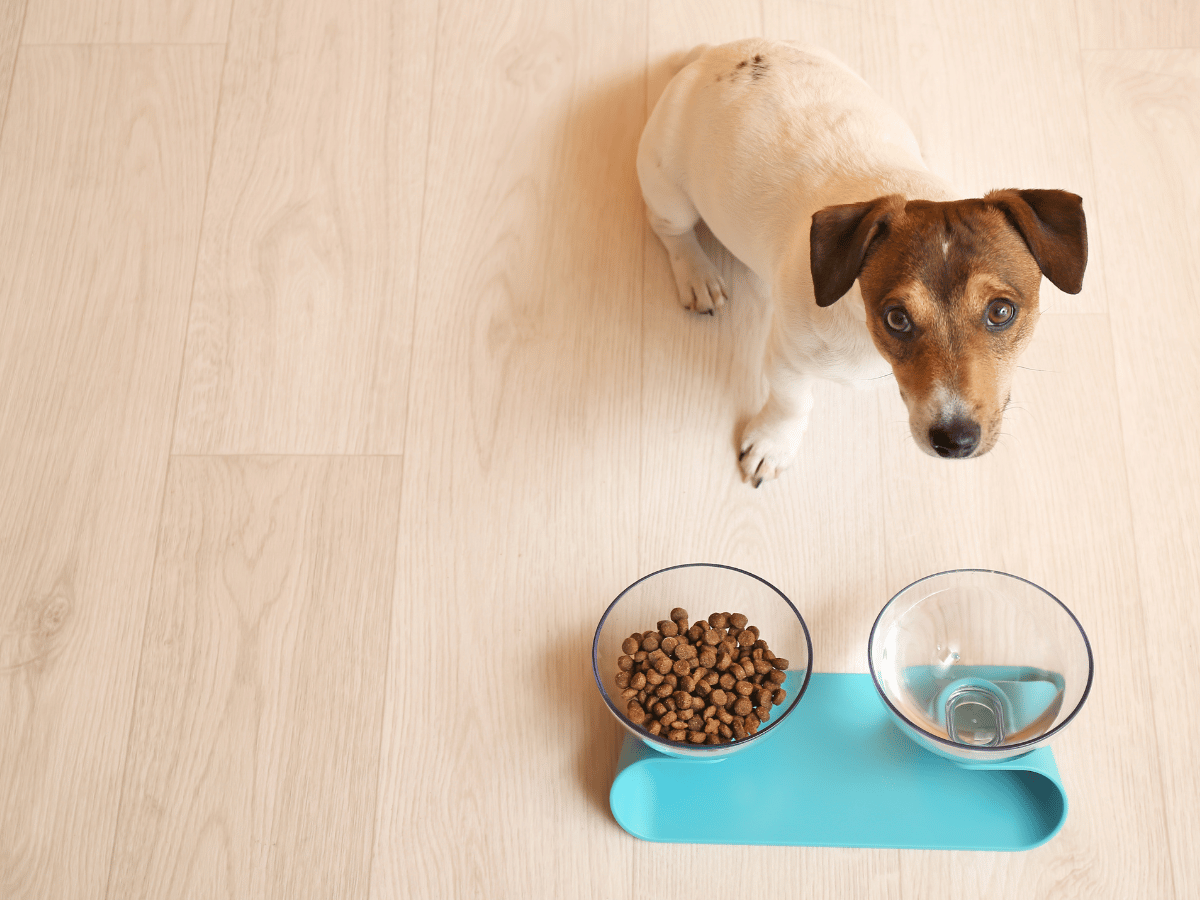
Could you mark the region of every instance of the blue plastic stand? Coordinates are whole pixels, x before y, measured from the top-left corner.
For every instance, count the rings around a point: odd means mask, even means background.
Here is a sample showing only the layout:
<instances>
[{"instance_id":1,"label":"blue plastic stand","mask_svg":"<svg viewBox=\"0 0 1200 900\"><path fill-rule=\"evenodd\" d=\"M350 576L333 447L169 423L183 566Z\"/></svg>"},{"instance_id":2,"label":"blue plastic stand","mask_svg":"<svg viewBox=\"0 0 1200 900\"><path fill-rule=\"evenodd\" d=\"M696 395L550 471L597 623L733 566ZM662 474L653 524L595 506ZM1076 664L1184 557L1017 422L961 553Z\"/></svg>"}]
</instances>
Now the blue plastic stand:
<instances>
[{"instance_id":1,"label":"blue plastic stand","mask_svg":"<svg viewBox=\"0 0 1200 900\"><path fill-rule=\"evenodd\" d=\"M631 835L649 841L683 843L945 849L1009 851L1030 849L1054 837L1066 819L1067 801L1051 750L1043 747L1017 759L977 765L956 763L919 747L891 721L867 674L814 674L803 700L768 739L722 759L702 761L665 756L630 735L625 738L609 801L617 822Z\"/></svg>"}]
</instances>

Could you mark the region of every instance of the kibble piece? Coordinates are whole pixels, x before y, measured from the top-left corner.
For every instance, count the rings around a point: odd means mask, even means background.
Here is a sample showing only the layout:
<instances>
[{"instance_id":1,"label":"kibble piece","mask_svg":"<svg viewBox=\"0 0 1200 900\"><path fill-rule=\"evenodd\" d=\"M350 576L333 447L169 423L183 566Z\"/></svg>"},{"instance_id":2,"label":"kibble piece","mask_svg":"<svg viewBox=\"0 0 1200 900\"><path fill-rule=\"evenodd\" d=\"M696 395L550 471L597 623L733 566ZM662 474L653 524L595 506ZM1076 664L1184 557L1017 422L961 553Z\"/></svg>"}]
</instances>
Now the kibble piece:
<instances>
[{"instance_id":1,"label":"kibble piece","mask_svg":"<svg viewBox=\"0 0 1200 900\"><path fill-rule=\"evenodd\" d=\"M776 657L770 661L774 668L778 670L785 670L789 668L789 660L781 657Z\"/></svg>"},{"instance_id":2,"label":"kibble piece","mask_svg":"<svg viewBox=\"0 0 1200 900\"><path fill-rule=\"evenodd\" d=\"M644 709L638 702L631 700L627 706L627 714L629 719L635 724L640 725L646 720L646 714Z\"/></svg>"},{"instance_id":3,"label":"kibble piece","mask_svg":"<svg viewBox=\"0 0 1200 900\"><path fill-rule=\"evenodd\" d=\"M641 662L647 659L648 655L647 651L643 650L638 650L633 656L634 662Z\"/></svg>"},{"instance_id":4,"label":"kibble piece","mask_svg":"<svg viewBox=\"0 0 1200 900\"><path fill-rule=\"evenodd\" d=\"M653 668L649 668L645 673L648 685L656 686L662 683L663 679L663 676L657 672L657 670Z\"/></svg>"},{"instance_id":5,"label":"kibble piece","mask_svg":"<svg viewBox=\"0 0 1200 900\"><path fill-rule=\"evenodd\" d=\"M746 697L742 697L734 703L733 708L735 714L745 717L751 713L753 709L753 703Z\"/></svg>"},{"instance_id":6,"label":"kibble piece","mask_svg":"<svg viewBox=\"0 0 1200 900\"><path fill-rule=\"evenodd\" d=\"M698 641L702 638L704 632L698 622L690 627L686 634L689 640L693 642Z\"/></svg>"},{"instance_id":7,"label":"kibble piece","mask_svg":"<svg viewBox=\"0 0 1200 900\"><path fill-rule=\"evenodd\" d=\"M655 688L653 692L656 697L663 698L668 697L673 691L673 686L670 684L664 681Z\"/></svg>"},{"instance_id":8,"label":"kibble piece","mask_svg":"<svg viewBox=\"0 0 1200 900\"><path fill-rule=\"evenodd\" d=\"M685 729L679 729L677 730L673 730L669 732L668 737L670 740L678 742L684 741L688 733Z\"/></svg>"},{"instance_id":9,"label":"kibble piece","mask_svg":"<svg viewBox=\"0 0 1200 900\"><path fill-rule=\"evenodd\" d=\"M748 733L745 728L741 725L734 723L731 728L732 733L735 740L743 740L748 737Z\"/></svg>"},{"instance_id":10,"label":"kibble piece","mask_svg":"<svg viewBox=\"0 0 1200 900\"><path fill-rule=\"evenodd\" d=\"M695 647L686 643L681 643L676 646L674 655L677 660L682 659L695 659L698 655Z\"/></svg>"},{"instance_id":11,"label":"kibble piece","mask_svg":"<svg viewBox=\"0 0 1200 900\"><path fill-rule=\"evenodd\" d=\"M669 727L677 720L678 716L673 710L669 710L660 715L660 719L663 727Z\"/></svg>"},{"instance_id":12,"label":"kibble piece","mask_svg":"<svg viewBox=\"0 0 1200 900\"><path fill-rule=\"evenodd\" d=\"M761 724L760 719L754 716L746 716L745 727L746 731L750 734L756 733Z\"/></svg>"},{"instance_id":13,"label":"kibble piece","mask_svg":"<svg viewBox=\"0 0 1200 900\"><path fill-rule=\"evenodd\" d=\"M653 667L655 671L664 676L672 670L673 664L672 660L668 657L664 655L653 663Z\"/></svg>"},{"instance_id":14,"label":"kibble piece","mask_svg":"<svg viewBox=\"0 0 1200 900\"><path fill-rule=\"evenodd\" d=\"M724 690L720 688L713 689L709 697L711 703L717 706L724 707L726 703L726 694Z\"/></svg>"},{"instance_id":15,"label":"kibble piece","mask_svg":"<svg viewBox=\"0 0 1200 900\"><path fill-rule=\"evenodd\" d=\"M732 613L729 617L729 624L739 629L742 629L746 627L748 623L748 619L744 614L738 613Z\"/></svg>"},{"instance_id":16,"label":"kibble piece","mask_svg":"<svg viewBox=\"0 0 1200 900\"><path fill-rule=\"evenodd\" d=\"M722 629L726 627L728 623L727 615L718 612L710 615L707 620L710 626L715 629Z\"/></svg>"},{"instance_id":17,"label":"kibble piece","mask_svg":"<svg viewBox=\"0 0 1200 900\"><path fill-rule=\"evenodd\" d=\"M691 701L691 706L695 712L700 712L705 706L705 701L702 697L696 696L692 696Z\"/></svg>"},{"instance_id":18,"label":"kibble piece","mask_svg":"<svg viewBox=\"0 0 1200 900\"><path fill-rule=\"evenodd\" d=\"M722 649L715 663L715 668L722 672L728 669L732 663L732 655L727 651Z\"/></svg>"},{"instance_id":19,"label":"kibble piece","mask_svg":"<svg viewBox=\"0 0 1200 900\"><path fill-rule=\"evenodd\" d=\"M671 610L669 615L672 621L678 622L682 620L686 620L688 618L688 614L687 610L680 607L676 607Z\"/></svg>"},{"instance_id":20,"label":"kibble piece","mask_svg":"<svg viewBox=\"0 0 1200 900\"><path fill-rule=\"evenodd\" d=\"M713 689L711 687L707 682L702 680L695 685L695 692L702 697L707 697Z\"/></svg>"},{"instance_id":21,"label":"kibble piece","mask_svg":"<svg viewBox=\"0 0 1200 900\"><path fill-rule=\"evenodd\" d=\"M733 737L733 732L729 725L719 721L718 726L718 734L727 740Z\"/></svg>"},{"instance_id":22,"label":"kibble piece","mask_svg":"<svg viewBox=\"0 0 1200 900\"><path fill-rule=\"evenodd\" d=\"M677 659L673 665L672 670L676 676L685 676L691 671L691 663L689 659L683 658L681 659Z\"/></svg>"},{"instance_id":23,"label":"kibble piece","mask_svg":"<svg viewBox=\"0 0 1200 900\"><path fill-rule=\"evenodd\" d=\"M630 687L640 691L646 688L647 680L645 674L641 671L634 673L630 680Z\"/></svg>"},{"instance_id":24,"label":"kibble piece","mask_svg":"<svg viewBox=\"0 0 1200 900\"><path fill-rule=\"evenodd\" d=\"M741 680L736 683L733 690L739 695L743 697L747 697L753 692L754 685L747 681Z\"/></svg>"},{"instance_id":25,"label":"kibble piece","mask_svg":"<svg viewBox=\"0 0 1200 900\"><path fill-rule=\"evenodd\" d=\"M757 640L757 636L751 626L739 632L737 639L740 647L748 648Z\"/></svg>"},{"instance_id":26,"label":"kibble piece","mask_svg":"<svg viewBox=\"0 0 1200 900\"><path fill-rule=\"evenodd\" d=\"M786 699L787 694L785 690L781 689L777 689L772 696L772 703L777 706L782 704Z\"/></svg>"},{"instance_id":27,"label":"kibble piece","mask_svg":"<svg viewBox=\"0 0 1200 900\"><path fill-rule=\"evenodd\" d=\"M678 708L682 708L686 706L690 707L691 703L691 695L687 692L682 690L678 690L671 696Z\"/></svg>"},{"instance_id":28,"label":"kibble piece","mask_svg":"<svg viewBox=\"0 0 1200 900\"><path fill-rule=\"evenodd\" d=\"M719 683L722 688L728 691L734 687L737 680L733 673L727 672L720 676Z\"/></svg>"},{"instance_id":29,"label":"kibble piece","mask_svg":"<svg viewBox=\"0 0 1200 900\"><path fill-rule=\"evenodd\" d=\"M660 650L666 654L672 654L679 643L679 639L674 636L666 636L660 643Z\"/></svg>"},{"instance_id":30,"label":"kibble piece","mask_svg":"<svg viewBox=\"0 0 1200 900\"><path fill-rule=\"evenodd\" d=\"M770 706L760 706L754 711L760 721L765 722L770 718Z\"/></svg>"},{"instance_id":31,"label":"kibble piece","mask_svg":"<svg viewBox=\"0 0 1200 900\"><path fill-rule=\"evenodd\" d=\"M651 632L644 638L641 644L641 648L648 652L658 650L660 641L659 635L655 632Z\"/></svg>"},{"instance_id":32,"label":"kibble piece","mask_svg":"<svg viewBox=\"0 0 1200 900\"><path fill-rule=\"evenodd\" d=\"M619 671L628 672L633 669L634 659L629 655L624 655L619 657L617 663Z\"/></svg>"},{"instance_id":33,"label":"kibble piece","mask_svg":"<svg viewBox=\"0 0 1200 900\"><path fill-rule=\"evenodd\" d=\"M640 645L640 640L629 637L622 642L622 651L627 655L631 655L639 649Z\"/></svg>"},{"instance_id":34,"label":"kibble piece","mask_svg":"<svg viewBox=\"0 0 1200 900\"><path fill-rule=\"evenodd\" d=\"M721 641L721 634L717 630L713 629L705 632L701 639L704 644L711 647L717 646Z\"/></svg>"},{"instance_id":35,"label":"kibble piece","mask_svg":"<svg viewBox=\"0 0 1200 900\"><path fill-rule=\"evenodd\" d=\"M754 661L754 670L757 675L765 675L772 671L772 667L769 662L760 659Z\"/></svg>"},{"instance_id":36,"label":"kibble piece","mask_svg":"<svg viewBox=\"0 0 1200 900\"><path fill-rule=\"evenodd\" d=\"M696 744L702 743L706 740L707 736L703 731L697 731L688 733L688 739L691 743Z\"/></svg>"},{"instance_id":37,"label":"kibble piece","mask_svg":"<svg viewBox=\"0 0 1200 900\"><path fill-rule=\"evenodd\" d=\"M694 715L694 716L687 720L687 730L694 732L702 732L705 724L702 718Z\"/></svg>"},{"instance_id":38,"label":"kibble piece","mask_svg":"<svg viewBox=\"0 0 1200 900\"><path fill-rule=\"evenodd\" d=\"M677 710L677 721L686 722L690 720L695 716L690 704L685 707L679 707Z\"/></svg>"},{"instance_id":39,"label":"kibble piece","mask_svg":"<svg viewBox=\"0 0 1200 900\"><path fill-rule=\"evenodd\" d=\"M629 687L631 677L629 671L619 671L615 678L615 682L618 688L623 689Z\"/></svg>"},{"instance_id":40,"label":"kibble piece","mask_svg":"<svg viewBox=\"0 0 1200 900\"><path fill-rule=\"evenodd\" d=\"M709 719L705 721L703 730L707 734L713 734L717 733L720 724L718 720L714 719Z\"/></svg>"},{"instance_id":41,"label":"kibble piece","mask_svg":"<svg viewBox=\"0 0 1200 900\"><path fill-rule=\"evenodd\" d=\"M715 651L711 648L707 647L700 652L698 658L701 666L707 669L711 668L715 665L717 657Z\"/></svg>"},{"instance_id":42,"label":"kibble piece","mask_svg":"<svg viewBox=\"0 0 1200 900\"><path fill-rule=\"evenodd\" d=\"M740 663L736 662L729 667L729 673L738 681L744 680L746 676L746 672Z\"/></svg>"},{"instance_id":43,"label":"kibble piece","mask_svg":"<svg viewBox=\"0 0 1200 900\"><path fill-rule=\"evenodd\" d=\"M659 721L652 719L647 728L650 734L657 736L661 734L663 727Z\"/></svg>"},{"instance_id":44,"label":"kibble piece","mask_svg":"<svg viewBox=\"0 0 1200 900\"><path fill-rule=\"evenodd\" d=\"M681 676L678 682L678 688L687 693L691 693L695 691L696 685L696 680L692 674Z\"/></svg>"},{"instance_id":45,"label":"kibble piece","mask_svg":"<svg viewBox=\"0 0 1200 900\"><path fill-rule=\"evenodd\" d=\"M782 684L786 679L786 672L777 669L768 674L769 681L778 684Z\"/></svg>"},{"instance_id":46,"label":"kibble piece","mask_svg":"<svg viewBox=\"0 0 1200 900\"><path fill-rule=\"evenodd\" d=\"M673 620L662 620L657 623L657 630L661 637L669 637L678 635L678 626Z\"/></svg>"},{"instance_id":47,"label":"kibble piece","mask_svg":"<svg viewBox=\"0 0 1200 900\"><path fill-rule=\"evenodd\" d=\"M636 697L639 690L629 687L622 690L619 694L620 699L624 701L628 701Z\"/></svg>"},{"instance_id":48,"label":"kibble piece","mask_svg":"<svg viewBox=\"0 0 1200 900\"><path fill-rule=\"evenodd\" d=\"M734 716L725 709L723 708L718 710L717 717L723 724L728 725L732 723Z\"/></svg>"}]
</instances>

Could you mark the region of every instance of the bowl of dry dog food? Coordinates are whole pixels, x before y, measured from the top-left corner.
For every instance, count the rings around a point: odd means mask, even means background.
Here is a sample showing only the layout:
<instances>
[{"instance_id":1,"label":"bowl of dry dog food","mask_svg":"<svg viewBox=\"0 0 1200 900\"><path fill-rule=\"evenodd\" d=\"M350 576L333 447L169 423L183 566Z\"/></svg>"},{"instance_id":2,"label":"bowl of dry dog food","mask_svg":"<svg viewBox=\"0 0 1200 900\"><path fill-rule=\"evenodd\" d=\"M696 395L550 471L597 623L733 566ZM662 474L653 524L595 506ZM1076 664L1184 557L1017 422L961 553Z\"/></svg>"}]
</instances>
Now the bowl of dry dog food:
<instances>
[{"instance_id":1,"label":"bowl of dry dog food","mask_svg":"<svg viewBox=\"0 0 1200 900\"><path fill-rule=\"evenodd\" d=\"M812 669L812 644L808 628L796 607L779 589L752 573L721 564L698 563L669 567L645 576L626 588L608 607L597 626L592 649L593 672L603 700L625 729L660 752L677 757L720 758L768 737L795 707L808 685Z\"/></svg>"}]
</instances>

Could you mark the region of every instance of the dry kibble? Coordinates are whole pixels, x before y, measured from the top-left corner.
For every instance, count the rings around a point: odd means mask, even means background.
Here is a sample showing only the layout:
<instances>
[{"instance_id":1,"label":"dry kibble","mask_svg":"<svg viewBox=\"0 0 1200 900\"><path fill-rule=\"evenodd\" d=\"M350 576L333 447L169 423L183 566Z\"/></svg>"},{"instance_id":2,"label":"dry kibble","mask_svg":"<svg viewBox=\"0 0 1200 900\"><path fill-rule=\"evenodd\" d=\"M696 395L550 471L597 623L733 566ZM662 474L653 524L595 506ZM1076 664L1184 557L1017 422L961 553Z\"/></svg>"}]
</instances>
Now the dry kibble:
<instances>
[{"instance_id":1,"label":"dry kibble","mask_svg":"<svg viewBox=\"0 0 1200 900\"><path fill-rule=\"evenodd\" d=\"M775 658L755 627L740 613L717 612L688 626L687 611L678 606L651 631L631 634L622 644L615 684L626 702L630 721L672 741L717 744L746 739L770 718L772 705L780 705L787 696L782 689L787 661Z\"/></svg>"}]
</instances>

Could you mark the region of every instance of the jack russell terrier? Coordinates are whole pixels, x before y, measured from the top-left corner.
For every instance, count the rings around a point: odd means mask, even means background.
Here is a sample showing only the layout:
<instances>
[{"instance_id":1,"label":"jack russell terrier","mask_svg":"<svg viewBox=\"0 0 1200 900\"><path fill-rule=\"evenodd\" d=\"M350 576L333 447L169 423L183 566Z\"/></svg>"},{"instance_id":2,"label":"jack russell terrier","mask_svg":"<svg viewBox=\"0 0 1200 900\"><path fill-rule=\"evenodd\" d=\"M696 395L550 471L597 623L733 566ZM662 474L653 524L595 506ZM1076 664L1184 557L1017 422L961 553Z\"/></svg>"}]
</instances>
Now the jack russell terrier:
<instances>
[{"instance_id":1,"label":"jack russell terrier","mask_svg":"<svg viewBox=\"0 0 1200 900\"><path fill-rule=\"evenodd\" d=\"M636 165L652 228L667 249L682 304L695 312L711 314L727 300L721 277L698 243L693 227L701 217L719 241L769 286L773 310L764 363L769 398L741 435L739 459L743 477L757 487L792 463L807 425L816 379L852 384L893 372L908 410L911 434L922 451L939 457L964 458L984 454L994 446L1008 401L1014 361L1030 340L1039 315L1039 284L1042 275L1066 293L1080 292L1088 253L1081 197L1060 190L998 190L980 199L965 199L924 165L915 137L902 119L852 71L825 50L758 39L693 50L666 88L644 128Z\"/></svg>"}]
</instances>

